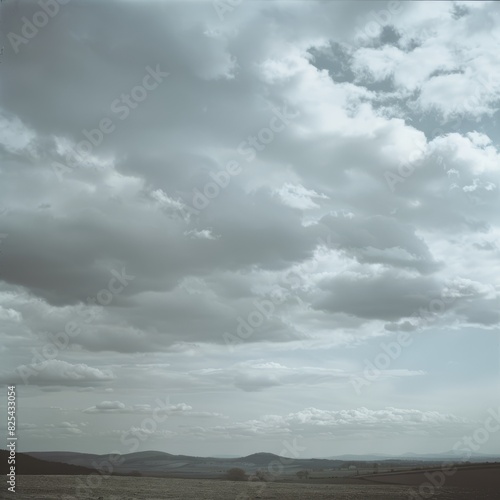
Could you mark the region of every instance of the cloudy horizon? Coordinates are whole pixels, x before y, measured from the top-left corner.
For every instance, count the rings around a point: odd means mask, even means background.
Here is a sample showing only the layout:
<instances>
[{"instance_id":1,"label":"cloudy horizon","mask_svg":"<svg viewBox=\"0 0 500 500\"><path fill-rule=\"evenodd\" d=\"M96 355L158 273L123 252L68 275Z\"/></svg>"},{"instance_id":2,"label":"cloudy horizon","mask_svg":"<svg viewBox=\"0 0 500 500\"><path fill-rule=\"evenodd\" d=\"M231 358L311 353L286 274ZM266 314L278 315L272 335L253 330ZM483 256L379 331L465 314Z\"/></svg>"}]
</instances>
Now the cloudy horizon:
<instances>
[{"instance_id":1,"label":"cloudy horizon","mask_svg":"<svg viewBox=\"0 0 500 500\"><path fill-rule=\"evenodd\" d=\"M132 452L152 449L175 454L206 456L269 452L301 458L356 454L435 453L469 449L462 439L472 436L474 453L500 454L500 335L499 331L500 251L499 190L500 8L497 2L151 1L94 2L51 0L2 2L0 72L0 283L1 355L0 382L17 387L18 451Z\"/></svg>"}]
</instances>

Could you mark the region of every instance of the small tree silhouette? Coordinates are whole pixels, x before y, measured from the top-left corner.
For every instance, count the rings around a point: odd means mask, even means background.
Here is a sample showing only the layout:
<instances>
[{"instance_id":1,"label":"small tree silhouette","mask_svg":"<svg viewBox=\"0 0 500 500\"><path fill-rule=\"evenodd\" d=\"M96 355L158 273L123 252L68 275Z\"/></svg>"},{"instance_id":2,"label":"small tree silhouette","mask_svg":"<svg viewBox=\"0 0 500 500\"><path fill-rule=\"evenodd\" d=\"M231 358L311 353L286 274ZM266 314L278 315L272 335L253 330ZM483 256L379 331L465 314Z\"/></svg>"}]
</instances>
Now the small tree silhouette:
<instances>
[{"instance_id":1,"label":"small tree silhouette","mask_svg":"<svg viewBox=\"0 0 500 500\"><path fill-rule=\"evenodd\" d=\"M269 477L267 473L264 471L260 469L255 472L255 477L260 481L268 481Z\"/></svg>"},{"instance_id":2,"label":"small tree silhouette","mask_svg":"<svg viewBox=\"0 0 500 500\"><path fill-rule=\"evenodd\" d=\"M301 480L304 479L308 479L309 477L309 472L306 470L300 470L302 471L298 471L296 474Z\"/></svg>"},{"instance_id":3,"label":"small tree silhouette","mask_svg":"<svg viewBox=\"0 0 500 500\"><path fill-rule=\"evenodd\" d=\"M226 474L226 478L229 480L234 481L244 481L247 479L246 474L244 470L240 468L233 468L229 470L228 470Z\"/></svg>"}]
</instances>

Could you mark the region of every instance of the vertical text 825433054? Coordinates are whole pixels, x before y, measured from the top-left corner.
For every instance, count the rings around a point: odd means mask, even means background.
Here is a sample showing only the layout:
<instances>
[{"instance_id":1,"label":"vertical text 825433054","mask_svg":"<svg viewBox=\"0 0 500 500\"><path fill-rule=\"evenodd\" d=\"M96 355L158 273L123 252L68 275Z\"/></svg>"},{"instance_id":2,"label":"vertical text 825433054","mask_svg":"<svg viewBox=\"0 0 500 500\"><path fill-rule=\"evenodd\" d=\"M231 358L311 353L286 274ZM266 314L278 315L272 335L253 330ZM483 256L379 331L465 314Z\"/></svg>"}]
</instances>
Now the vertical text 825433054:
<instances>
[{"instance_id":1,"label":"vertical text 825433054","mask_svg":"<svg viewBox=\"0 0 500 500\"><path fill-rule=\"evenodd\" d=\"M15 386L8 386L8 391L7 395L8 399L7 422L7 448L9 452L8 457L8 472L7 476L8 490L15 494L16 480L15 462L16 454L16 393Z\"/></svg>"}]
</instances>

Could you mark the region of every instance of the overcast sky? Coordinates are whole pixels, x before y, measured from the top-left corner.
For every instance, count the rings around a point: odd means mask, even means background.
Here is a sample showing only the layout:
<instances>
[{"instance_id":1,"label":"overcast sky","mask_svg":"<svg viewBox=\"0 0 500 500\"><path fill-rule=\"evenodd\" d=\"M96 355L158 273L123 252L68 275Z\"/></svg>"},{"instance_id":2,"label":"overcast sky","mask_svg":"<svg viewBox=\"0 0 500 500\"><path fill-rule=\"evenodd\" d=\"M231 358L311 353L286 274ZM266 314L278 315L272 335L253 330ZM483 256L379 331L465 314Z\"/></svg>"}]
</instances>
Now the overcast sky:
<instances>
[{"instance_id":1,"label":"overcast sky","mask_svg":"<svg viewBox=\"0 0 500 500\"><path fill-rule=\"evenodd\" d=\"M107 453L153 449L192 455L243 455L260 451L280 453L295 439L301 457L359 453L441 452L452 449L463 436L471 435L499 405L500 373L499 323L500 249L499 190L500 6L495 2L327 2L323 1L225 2L59 2L44 10L34 2L6 0L1 6L0 197L0 382L17 385L20 450L65 450ZM500 451L499 431L480 444L479 454Z\"/></svg>"}]
</instances>

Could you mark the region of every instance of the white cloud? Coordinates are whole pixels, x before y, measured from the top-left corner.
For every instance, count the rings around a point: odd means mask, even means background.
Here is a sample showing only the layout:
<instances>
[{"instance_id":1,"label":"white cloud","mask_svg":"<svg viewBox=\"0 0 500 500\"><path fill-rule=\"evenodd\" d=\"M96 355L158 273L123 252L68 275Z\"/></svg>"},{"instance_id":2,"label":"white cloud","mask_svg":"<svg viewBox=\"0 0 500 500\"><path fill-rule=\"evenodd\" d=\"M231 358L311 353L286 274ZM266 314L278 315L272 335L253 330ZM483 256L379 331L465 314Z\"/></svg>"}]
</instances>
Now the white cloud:
<instances>
[{"instance_id":1,"label":"white cloud","mask_svg":"<svg viewBox=\"0 0 500 500\"><path fill-rule=\"evenodd\" d=\"M317 193L316 191L307 189L301 185L294 185L286 182L283 186L275 191L284 203L294 208L305 210L319 208L319 206L313 199L328 199L326 195Z\"/></svg>"},{"instance_id":2,"label":"white cloud","mask_svg":"<svg viewBox=\"0 0 500 500\"><path fill-rule=\"evenodd\" d=\"M311 407L285 415L264 415L260 419L244 421L233 425L217 426L207 429L207 433L227 433L231 436L255 436L264 435L269 436L287 434L310 434L323 435L328 434L340 437L351 436L368 431L373 432L373 437L382 435L389 431L395 436L402 434L417 434L422 431L428 434L438 433L450 428L466 429L471 426L472 422L451 414L444 414L434 411L423 411L412 409L405 409L388 407L380 410L371 410L364 407L350 410L331 411Z\"/></svg>"}]
</instances>

